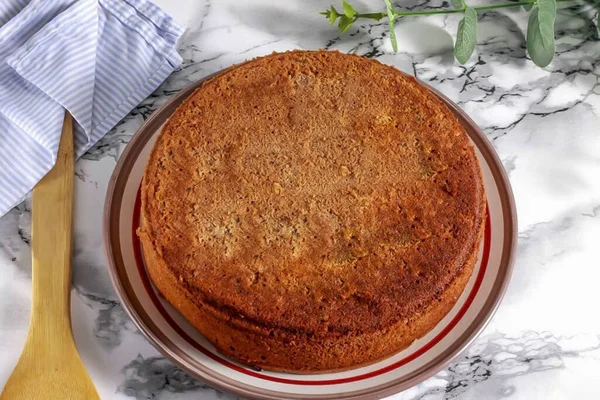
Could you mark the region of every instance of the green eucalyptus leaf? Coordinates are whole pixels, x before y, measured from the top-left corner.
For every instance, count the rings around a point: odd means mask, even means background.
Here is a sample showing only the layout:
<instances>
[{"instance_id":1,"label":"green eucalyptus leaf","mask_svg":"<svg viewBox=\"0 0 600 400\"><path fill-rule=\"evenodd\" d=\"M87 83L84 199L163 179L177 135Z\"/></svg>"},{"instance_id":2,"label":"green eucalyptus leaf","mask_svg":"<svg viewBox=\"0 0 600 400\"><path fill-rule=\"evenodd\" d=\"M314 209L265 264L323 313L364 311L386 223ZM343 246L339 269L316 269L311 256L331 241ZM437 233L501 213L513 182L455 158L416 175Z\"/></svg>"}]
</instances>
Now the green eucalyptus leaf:
<instances>
[{"instance_id":1,"label":"green eucalyptus leaf","mask_svg":"<svg viewBox=\"0 0 600 400\"><path fill-rule=\"evenodd\" d=\"M329 16L330 24L333 25L338 17L340 15L332 4L329 14Z\"/></svg>"},{"instance_id":2,"label":"green eucalyptus leaf","mask_svg":"<svg viewBox=\"0 0 600 400\"><path fill-rule=\"evenodd\" d=\"M537 6L533 7L530 13L527 32L527 49L530 56L534 63L541 67L547 66L553 59L555 50L554 31L554 23L556 15L556 4L555 0L538 0Z\"/></svg>"},{"instance_id":3,"label":"green eucalyptus leaf","mask_svg":"<svg viewBox=\"0 0 600 400\"><path fill-rule=\"evenodd\" d=\"M329 19L331 26L334 23L336 18L338 18L329 10L327 10L318 14L325 16L325 18Z\"/></svg>"},{"instance_id":4,"label":"green eucalyptus leaf","mask_svg":"<svg viewBox=\"0 0 600 400\"><path fill-rule=\"evenodd\" d=\"M346 0L342 0L343 8L345 15L349 18L353 18L357 13L357 12L353 7L353 6L348 3L347 2Z\"/></svg>"},{"instance_id":5,"label":"green eucalyptus leaf","mask_svg":"<svg viewBox=\"0 0 600 400\"><path fill-rule=\"evenodd\" d=\"M475 48L476 42L477 18L477 11L470 7L466 7L463 19L459 22L457 35L454 52L456 58L460 64L465 64L471 56Z\"/></svg>"},{"instance_id":6,"label":"green eucalyptus leaf","mask_svg":"<svg viewBox=\"0 0 600 400\"><path fill-rule=\"evenodd\" d=\"M451 0L451 4L454 9L462 9L463 7L463 0Z\"/></svg>"},{"instance_id":7,"label":"green eucalyptus leaf","mask_svg":"<svg viewBox=\"0 0 600 400\"><path fill-rule=\"evenodd\" d=\"M395 33L395 24L396 14L393 6L390 0L384 0L386 7L388 16L389 24L389 33L392 46L394 53L397 53L398 49L397 41Z\"/></svg>"},{"instance_id":8,"label":"green eucalyptus leaf","mask_svg":"<svg viewBox=\"0 0 600 400\"><path fill-rule=\"evenodd\" d=\"M556 18L557 10L556 0L538 0L537 3L539 10L538 14L539 26L540 31L542 40L546 45L550 45L554 46L554 23Z\"/></svg>"},{"instance_id":9,"label":"green eucalyptus leaf","mask_svg":"<svg viewBox=\"0 0 600 400\"><path fill-rule=\"evenodd\" d=\"M353 19L346 16L347 15L342 15L340 18L339 22L338 27L340 33L345 33L352 25L354 21Z\"/></svg>"}]
</instances>

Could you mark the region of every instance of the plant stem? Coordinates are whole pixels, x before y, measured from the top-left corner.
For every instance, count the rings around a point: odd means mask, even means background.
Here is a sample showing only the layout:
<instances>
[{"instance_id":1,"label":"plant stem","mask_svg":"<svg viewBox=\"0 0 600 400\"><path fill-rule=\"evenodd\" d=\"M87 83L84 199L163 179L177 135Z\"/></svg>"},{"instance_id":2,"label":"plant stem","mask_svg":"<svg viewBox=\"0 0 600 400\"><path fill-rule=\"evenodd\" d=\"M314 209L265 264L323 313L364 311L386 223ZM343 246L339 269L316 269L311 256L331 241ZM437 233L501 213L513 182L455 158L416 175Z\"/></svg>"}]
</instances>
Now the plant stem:
<instances>
[{"instance_id":1,"label":"plant stem","mask_svg":"<svg viewBox=\"0 0 600 400\"><path fill-rule=\"evenodd\" d=\"M363 14L359 13L355 14L355 17L356 19L361 18L370 19L379 20L385 17L387 17L387 13L383 12L379 12L381 13L365 13Z\"/></svg>"},{"instance_id":2,"label":"plant stem","mask_svg":"<svg viewBox=\"0 0 600 400\"><path fill-rule=\"evenodd\" d=\"M396 11L395 14L398 17L410 16L443 14L464 13L464 8L461 9L428 10L418 11ZM504 3L494 5L475 7L471 7L477 11L484 11L488 10L513 7L536 4L536 0L526 0L528 1L523 1ZM387 17L387 13L383 12L378 13L358 13L353 17L356 19L371 19L378 20ZM556 2L571 2L574 0L556 0Z\"/></svg>"}]
</instances>

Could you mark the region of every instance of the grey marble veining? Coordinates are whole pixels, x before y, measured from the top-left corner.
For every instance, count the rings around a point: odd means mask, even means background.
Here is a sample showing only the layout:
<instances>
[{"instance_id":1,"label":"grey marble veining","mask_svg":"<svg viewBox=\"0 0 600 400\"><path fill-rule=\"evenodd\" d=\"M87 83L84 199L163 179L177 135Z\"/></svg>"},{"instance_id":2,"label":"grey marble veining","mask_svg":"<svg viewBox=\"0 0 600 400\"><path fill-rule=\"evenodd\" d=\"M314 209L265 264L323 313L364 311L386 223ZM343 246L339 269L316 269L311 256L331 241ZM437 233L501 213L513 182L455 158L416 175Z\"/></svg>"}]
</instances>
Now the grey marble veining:
<instances>
[{"instance_id":1,"label":"grey marble veining","mask_svg":"<svg viewBox=\"0 0 600 400\"><path fill-rule=\"evenodd\" d=\"M478 124L493 143L509 175L517 203L520 230L518 252L513 278L503 303L487 328L467 351L436 376L400 394L395 399L600 399L600 319L596 310L600 280L600 129L600 43L595 25L590 21L597 13L589 5L561 6L556 23L557 56L547 69L537 69L526 56L524 34L527 23L525 12L513 9L480 14L476 53L464 67L453 60L452 45L459 18L455 15L403 19L396 27L400 51L392 55L386 22L360 23L341 37L319 13L331 3L313 0L275 3L266 0L247 2L221 1L156 1L187 28L179 47L183 65L76 163L75 237L72 309L76 342L103 399L233 399L197 381L159 355L140 334L119 303L108 277L101 239L101 211L108 180L116 162L134 132L152 112L186 85L235 63L274 51L326 48L373 57L416 76L456 101ZM30 204L28 199L0 220L0 387L4 384L20 353L27 332L31 291ZM443 1L411 1L402 3L404 8L442 7ZM383 10L383 1L353 2L360 10Z\"/></svg>"},{"instance_id":2,"label":"grey marble veining","mask_svg":"<svg viewBox=\"0 0 600 400\"><path fill-rule=\"evenodd\" d=\"M180 369L161 357L151 357L145 358L139 356L124 367L123 372L126 378L119 387L119 391L129 396L139 399L148 399L155 398L157 394L162 395L173 395L177 394L182 395L197 395L199 391L207 398L228 400L236 398L232 395L218 391L204 384L199 382Z\"/></svg>"}]
</instances>

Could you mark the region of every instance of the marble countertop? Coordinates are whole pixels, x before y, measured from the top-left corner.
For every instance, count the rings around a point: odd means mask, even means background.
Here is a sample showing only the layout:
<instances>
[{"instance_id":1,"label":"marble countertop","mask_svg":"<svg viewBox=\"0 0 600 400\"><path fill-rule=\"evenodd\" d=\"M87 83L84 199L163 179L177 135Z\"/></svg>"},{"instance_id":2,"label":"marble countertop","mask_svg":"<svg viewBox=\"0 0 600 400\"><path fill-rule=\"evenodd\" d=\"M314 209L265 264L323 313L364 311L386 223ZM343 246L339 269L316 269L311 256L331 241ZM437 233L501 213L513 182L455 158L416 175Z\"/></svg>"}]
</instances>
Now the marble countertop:
<instances>
[{"instance_id":1,"label":"marble countertop","mask_svg":"<svg viewBox=\"0 0 600 400\"><path fill-rule=\"evenodd\" d=\"M596 28L579 8L559 10L557 25L557 56L549 68L541 70L526 59L524 40L527 16L521 11L488 12L480 16L476 54L464 67L453 61L451 45L459 18L455 15L405 19L396 26L400 52L393 55L385 22L357 25L342 38L318 13L329 6L329 1L230 1L162 0L157 2L187 28L179 48L185 63L156 92L136 108L76 164L75 229L72 311L74 334L81 355L103 399L199 399L234 398L197 381L160 356L134 326L117 299L108 276L101 237L102 208L108 180L118 158L133 133L156 108L188 83L248 58L283 50L327 48L369 56L413 74L446 94L472 116L493 143L508 172L514 190L519 218L518 254L510 287L494 319L471 347L445 370L423 383L392 398L397 399L596 399L600 398L600 317L598 312L600 275L600 47ZM0 388L4 385L22 349L27 331L31 297L30 202L26 201L0 219ZM383 1L357 2L357 8L380 10ZM410 5L437 6L442 2L410 1Z\"/></svg>"}]
</instances>

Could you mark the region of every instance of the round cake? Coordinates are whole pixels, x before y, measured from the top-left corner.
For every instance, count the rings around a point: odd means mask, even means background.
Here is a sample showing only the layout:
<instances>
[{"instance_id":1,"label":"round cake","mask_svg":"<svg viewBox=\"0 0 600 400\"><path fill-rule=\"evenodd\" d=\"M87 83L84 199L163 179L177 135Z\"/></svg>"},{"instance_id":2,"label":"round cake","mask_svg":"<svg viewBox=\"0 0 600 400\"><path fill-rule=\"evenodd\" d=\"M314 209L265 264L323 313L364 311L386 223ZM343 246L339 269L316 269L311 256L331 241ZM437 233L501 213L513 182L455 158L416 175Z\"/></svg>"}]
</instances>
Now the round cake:
<instances>
[{"instance_id":1,"label":"round cake","mask_svg":"<svg viewBox=\"0 0 600 400\"><path fill-rule=\"evenodd\" d=\"M473 272L485 222L485 196L480 168L473 147L463 127L439 99L409 76L371 59L325 51L295 51L258 58L230 68L207 81L181 104L165 125L149 157L142 182L141 226L138 231L149 276L161 294L223 354L243 363L271 370L298 372L319 372L345 369L373 362L399 351L430 331L453 307Z\"/></svg>"}]
</instances>

